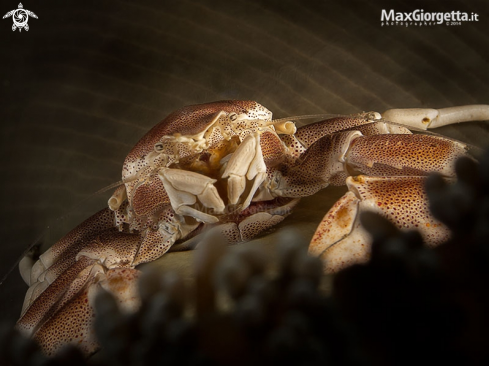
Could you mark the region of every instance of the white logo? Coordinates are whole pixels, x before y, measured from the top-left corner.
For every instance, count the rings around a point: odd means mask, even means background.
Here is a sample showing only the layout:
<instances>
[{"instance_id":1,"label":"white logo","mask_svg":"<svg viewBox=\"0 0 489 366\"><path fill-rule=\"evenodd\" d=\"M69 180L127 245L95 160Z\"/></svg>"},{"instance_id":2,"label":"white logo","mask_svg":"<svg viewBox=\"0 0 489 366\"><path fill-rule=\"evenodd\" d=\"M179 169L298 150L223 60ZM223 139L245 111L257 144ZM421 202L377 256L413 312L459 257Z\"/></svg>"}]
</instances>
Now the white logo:
<instances>
[{"instance_id":1,"label":"white logo","mask_svg":"<svg viewBox=\"0 0 489 366\"><path fill-rule=\"evenodd\" d=\"M20 33L23 27L27 32L29 29L29 27L27 23L30 16L37 19L39 17L32 12L28 10L23 9L23 5L19 2L18 8L11 11L4 15L3 18L4 19L8 17L12 16L13 20L13 24L12 29L14 31L18 28Z\"/></svg>"},{"instance_id":2,"label":"white logo","mask_svg":"<svg viewBox=\"0 0 489 366\"><path fill-rule=\"evenodd\" d=\"M459 11L443 12L426 12L421 9L417 9L411 12L395 12L392 8L389 12L383 9L381 13L381 26L394 26L392 25L401 26L428 26L445 24L446 26L460 25L464 22L468 22L479 21L479 14L473 12L469 14L469 13Z\"/></svg>"}]
</instances>

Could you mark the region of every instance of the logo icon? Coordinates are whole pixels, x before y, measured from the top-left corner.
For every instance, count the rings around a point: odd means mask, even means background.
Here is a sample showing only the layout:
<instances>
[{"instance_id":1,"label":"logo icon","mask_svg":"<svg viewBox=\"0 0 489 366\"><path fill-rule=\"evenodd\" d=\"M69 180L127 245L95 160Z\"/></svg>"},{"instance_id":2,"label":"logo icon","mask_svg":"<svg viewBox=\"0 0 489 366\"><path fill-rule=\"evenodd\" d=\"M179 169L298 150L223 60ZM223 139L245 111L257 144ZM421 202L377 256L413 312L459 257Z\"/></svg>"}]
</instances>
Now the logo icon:
<instances>
[{"instance_id":1,"label":"logo icon","mask_svg":"<svg viewBox=\"0 0 489 366\"><path fill-rule=\"evenodd\" d=\"M24 9L22 3L19 3L18 8L11 11L4 15L3 19L10 17L11 15L13 19L13 23L12 30L14 31L19 28L19 32L24 28L27 32L29 29L28 22L29 16L30 16L37 19L39 17L32 12L28 10Z\"/></svg>"}]
</instances>

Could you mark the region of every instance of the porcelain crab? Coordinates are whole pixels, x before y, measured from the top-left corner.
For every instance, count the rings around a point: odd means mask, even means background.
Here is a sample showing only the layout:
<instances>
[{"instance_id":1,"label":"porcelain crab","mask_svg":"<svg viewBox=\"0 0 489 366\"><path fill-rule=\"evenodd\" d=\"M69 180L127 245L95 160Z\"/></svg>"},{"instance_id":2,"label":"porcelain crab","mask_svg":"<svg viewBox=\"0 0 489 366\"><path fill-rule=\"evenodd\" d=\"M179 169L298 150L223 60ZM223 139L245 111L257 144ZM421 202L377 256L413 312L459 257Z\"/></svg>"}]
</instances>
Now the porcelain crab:
<instances>
[{"instance_id":1,"label":"porcelain crab","mask_svg":"<svg viewBox=\"0 0 489 366\"><path fill-rule=\"evenodd\" d=\"M388 217L400 227L420 229L429 243L434 246L449 235L446 229L429 214L423 187L424 178L431 170L453 177L453 163L459 157L467 154L465 144L438 136L411 133L409 128L421 130L462 121L485 120L489 118L489 107L480 105L440 109L390 110L382 114L374 112L332 118L297 128L294 122L288 119L274 120L270 111L254 101L222 101L186 107L171 114L142 138L129 153L123 164L122 183L109 200L108 207L92 216L43 253L35 263L26 257L20 264L21 272L29 287L17 327L24 333L37 339L46 353L52 354L67 342L77 344L88 354L98 349L92 327L94 313L92 302L101 287L112 292L123 308L130 310L140 306L135 283L139 275L138 265L155 260L172 248L186 249L198 244L197 234L210 227L217 227L230 243L248 240L283 220L302 197L311 195L329 185L347 185L349 190L326 214L310 245L310 253L324 258L326 271L332 273L352 263L367 260L369 255L369 239L359 224L358 215L362 210L374 210Z\"/></svg>"}]
</instances>

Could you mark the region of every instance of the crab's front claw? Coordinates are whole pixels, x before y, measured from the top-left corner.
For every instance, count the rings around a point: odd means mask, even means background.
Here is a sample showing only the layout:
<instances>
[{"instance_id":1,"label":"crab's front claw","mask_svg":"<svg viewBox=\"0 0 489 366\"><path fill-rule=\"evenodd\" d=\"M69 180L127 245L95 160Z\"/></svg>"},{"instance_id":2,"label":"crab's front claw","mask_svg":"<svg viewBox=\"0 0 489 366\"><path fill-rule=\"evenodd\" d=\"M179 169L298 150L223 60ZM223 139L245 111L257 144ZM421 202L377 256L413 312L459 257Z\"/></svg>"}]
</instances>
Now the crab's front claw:
<instances>
[{"instance_id":1,"label":"crab's front claw","mask_svg":"<svg viewBox=\"0 0 489 366\"><path fill-rule=\"evenodd\" d=\"M135 310L139 305L139 298L137 294L136 281L139 276L139 271L132 268L130 264L139 244L139 237L132 234L112 232L101 236L87 244L77 255L76 262L61 274L41 293L37 296L27 308L17 323L17 328L27 336L31 336L38 341L46 354L52 355L66 344L73 344L78 346L87 354L94 352L98 347L93 333L94 309L93 305L96 295L102 288L112 293L116 298L124 310Z\"/></svg>"},{"instance_id":2,"label":"crab's front claw","mask_svg":"<svg viewBox=\"0 0 489 366\"><path fill-rule=\"evenodd\" d=\"M418 229L428 245L434 246L446 240L449 236L448 229L431 216L429 209L427 198L424 187L426 177L377 177L357 176L349 177L346 181L349 191L339 200L335 204L325 216L319 226L309 246L309 251L312 255L320 257L324 263L326 273L334 273L355 263L367 262L370 257L371 247L371 238L365 229L361 226L359 218L360 214L365 211L374 211L387 218L401 229Z\"/></svg>"}]
</instances>

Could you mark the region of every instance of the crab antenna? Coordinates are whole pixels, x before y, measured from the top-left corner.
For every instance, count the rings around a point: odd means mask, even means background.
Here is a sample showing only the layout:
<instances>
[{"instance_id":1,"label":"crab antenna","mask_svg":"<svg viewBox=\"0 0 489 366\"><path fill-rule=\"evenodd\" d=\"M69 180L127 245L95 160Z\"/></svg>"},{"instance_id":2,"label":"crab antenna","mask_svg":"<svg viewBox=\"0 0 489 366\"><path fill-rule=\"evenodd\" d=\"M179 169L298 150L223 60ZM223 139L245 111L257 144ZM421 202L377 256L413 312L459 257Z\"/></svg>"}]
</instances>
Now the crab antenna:
<instances>
[{"instance_id":1,"label":"crab antenna","mask_svg":"<svg viewBox=\"0 0 489 366\"><path fill-rule=\"evenodd\" d=\"M310 115L305 115L286 117L278 119L273 119L272 122L275 123L298 120L313 119L323 119L341 116L340 114L314 114Z\"/></svg>"}]
</instances>

